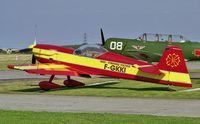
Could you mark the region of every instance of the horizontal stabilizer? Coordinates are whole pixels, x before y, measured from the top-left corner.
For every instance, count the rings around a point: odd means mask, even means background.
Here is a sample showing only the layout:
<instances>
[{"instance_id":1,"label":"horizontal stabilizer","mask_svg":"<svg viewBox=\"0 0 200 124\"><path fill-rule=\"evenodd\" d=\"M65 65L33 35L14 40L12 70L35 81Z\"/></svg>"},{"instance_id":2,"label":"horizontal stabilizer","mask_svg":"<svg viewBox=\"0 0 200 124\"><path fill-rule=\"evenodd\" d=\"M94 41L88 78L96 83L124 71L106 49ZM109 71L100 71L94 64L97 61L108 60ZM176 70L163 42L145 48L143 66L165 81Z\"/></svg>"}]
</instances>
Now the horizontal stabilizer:
<instances>
[{"instance_id":1,"label":"horizontal stabilizer","mask_svg":"<svg viewBox=\"0 0 200 124\"><path fill-rule=\"evenodd\" d=\"M151 65L148 65L144 66L140 66L138 69L141 71L149 73L157 74L161 74L162 73L157 66Z\"/></svg>"}]
</instances>

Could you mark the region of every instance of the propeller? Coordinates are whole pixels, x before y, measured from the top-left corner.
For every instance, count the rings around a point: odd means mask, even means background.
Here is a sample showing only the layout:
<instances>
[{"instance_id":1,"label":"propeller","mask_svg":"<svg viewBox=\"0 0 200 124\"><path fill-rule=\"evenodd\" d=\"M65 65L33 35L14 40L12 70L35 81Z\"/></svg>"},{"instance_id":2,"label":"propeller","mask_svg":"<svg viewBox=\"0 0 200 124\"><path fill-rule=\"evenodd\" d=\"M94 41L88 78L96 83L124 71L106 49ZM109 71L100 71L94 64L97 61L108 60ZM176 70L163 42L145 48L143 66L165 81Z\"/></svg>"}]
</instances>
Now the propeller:
<instances>
[{"instance_id":1,"label":"propeller","mask_svg":"<svg viewBox=\"0 0 200 124\"><path fill-rule=\"evenodd\" d=\"M106 45L105 44L104 34L102 28L100 29L101 33L102 46Z\"/></svg>"},{"instance_id":2,"label":"propeller","mask_svg":"<svg viewBox=\"0 0 200 124\"><path fill-rule=\"evenodd\" d=\"M35 36L34 43L28 47L31 49L35 48L33 47L37 45L37 40L36 35L37 37L36 32L35 30ZM36 58L34 54L32 54L32 64L36 64ZM37 23L35 26L35 29L37 29Z\"/></svg>"},{"instance_id":3,"label":"propeller","mask_svg":"<svg viewBox=\"0 0 200 124\"><path fill-rule=\"evenodd\" d=\"M34 47L35 47L37 43L36 42L36 38L34 41L34 44L30 45L28 48L32 51ZM34 54L32 54L32 64L36 64L36 56L35 58Z\"/></svg>"},{"instance_id":4,"label":"propeller","mask_svg":"<svg viewBox=\"0 0 200 124\"><path fill-rule=\"evenodd\" d=\"M33 53L32 58L32 64L36 64L36 58Z\"/></svg>"}]
</instances>

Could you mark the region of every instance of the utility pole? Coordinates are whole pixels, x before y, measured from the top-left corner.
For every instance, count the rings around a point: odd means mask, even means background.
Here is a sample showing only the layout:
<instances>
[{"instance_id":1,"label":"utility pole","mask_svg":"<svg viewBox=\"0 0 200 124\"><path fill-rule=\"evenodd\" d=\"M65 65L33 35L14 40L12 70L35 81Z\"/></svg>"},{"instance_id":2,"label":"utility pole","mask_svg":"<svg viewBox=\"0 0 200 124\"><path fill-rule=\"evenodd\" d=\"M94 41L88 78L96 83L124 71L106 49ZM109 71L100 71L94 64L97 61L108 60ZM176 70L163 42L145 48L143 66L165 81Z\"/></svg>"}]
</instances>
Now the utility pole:
<instances>
[{"instance_id":1,"label":"utility pole","mask_svg":"<svg viewBox=\"0 0 200 124\"><path fill-rule=\"evenodd\" d=\"M84 42L83 40L84 44L87 44L87 35L88 34L84 33Z\"/></svg>"}]
</instances>

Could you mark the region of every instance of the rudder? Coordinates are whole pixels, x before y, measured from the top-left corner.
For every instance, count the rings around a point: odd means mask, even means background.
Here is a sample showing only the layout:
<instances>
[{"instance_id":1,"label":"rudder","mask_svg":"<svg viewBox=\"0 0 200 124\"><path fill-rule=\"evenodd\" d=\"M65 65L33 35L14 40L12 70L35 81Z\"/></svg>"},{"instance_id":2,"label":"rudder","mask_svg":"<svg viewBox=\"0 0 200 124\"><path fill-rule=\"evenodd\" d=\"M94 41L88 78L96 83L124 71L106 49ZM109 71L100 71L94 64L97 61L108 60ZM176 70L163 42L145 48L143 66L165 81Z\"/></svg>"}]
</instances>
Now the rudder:
<instances>
[{"instance_id":1,"label":"rudder","mask_svg":"<svg viewBox=\"0 0 200 124\"><path fill-rule=\"evenodd\" d=\"M163 56L161 58L159 63L158 64L159 69L169 71L175 72L188 73L188 69L187 69L183 54L181 48L180 48L176 46L169 45L169 47L168 45L163 53Z\"/></svg>"},{"instance_id":2,"label":"rudder","mask_svg":"<svg viewBox=\"0 0 200 124\"><path fill-rule=\"evenodd\" d=\"M160 61L157 65L160 70L166 71L167 74L168 72L168 79L169 85L179 86L188 87L192 87L192 85L186 64L184 58L181 48L177 47L178 46L168 45L163 53L163 55L160 60Z\"/></svg>"}]
</instances>

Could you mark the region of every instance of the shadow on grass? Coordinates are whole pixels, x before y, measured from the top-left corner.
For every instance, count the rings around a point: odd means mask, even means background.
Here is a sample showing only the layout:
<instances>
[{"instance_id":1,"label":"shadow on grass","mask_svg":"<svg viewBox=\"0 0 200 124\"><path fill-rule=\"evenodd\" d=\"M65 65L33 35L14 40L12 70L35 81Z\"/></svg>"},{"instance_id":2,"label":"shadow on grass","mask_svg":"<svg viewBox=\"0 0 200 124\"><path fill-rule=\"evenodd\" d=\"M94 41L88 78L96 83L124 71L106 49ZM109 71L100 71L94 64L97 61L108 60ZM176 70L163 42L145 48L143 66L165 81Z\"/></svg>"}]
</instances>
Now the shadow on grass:
<instances>
[{"instance_id":1,"label":"shadow on grass","mask_svg":"<svg viewBox=\"0 0 200 124\"><path fill-rule=\"evenodd\" d=\"M121 87L98 87L96 88L110 89L122 89L129 90L142 91L177 91L173 89L168 87L153 87L139 88L135 88ZM93 86L92 88L94 88Z\"/></svg>"},{"instance_id":2,"label":"shadow on grass","mask_svg":"<svg viewBox=\"0 0 200 124\"><path fill-rule=\"evenodd\" d=\"M17 90L13 90L13 91L18 92L38 92L42 91L39 87L37 88L30 88Z\"/></svg>"},{"instance_id":3,"label":"shadow on grass","mask_svg":"<svg viewBox=\"0 0 200 124\"><path fill-rule=\"evenodd\" d=\"M52 92L60 90L66 90L81 89L93 88L94 89L119 89L139 91L177 91L169 87L152 87L138 88L122 87L114 87L110 85L118 84L116 83L118 82L113 82L111 83L99 84L90 86L78 87L68 87L64 86L60 88L52 90L46 91L41 90L38 86L38 88L30 88L26 89L16 90L14 91L21 92L41 92L39 93L46 92Z\"/></svg>"},{"instance_id":4,"label":"shadow on grass","mask_svg":"<svg viewBox=\"0 0 200 124\"><path fill-rule=\"evenodd\" d=\"M115 83L111 82L113 83L99 84L91 86L76 87L68 87L64 86L60 88L55 89L46 91L45 90L41 90L38 85L38 88L30 88L17 90L13 90L13 91L20 92L49 92L61 90L69 90L74 89L89 88L99 88L97 87L102 88L107 85L113 85L117 83ZM33 86L35 86L34 84Z\"/></svg>"}]
</instances>

